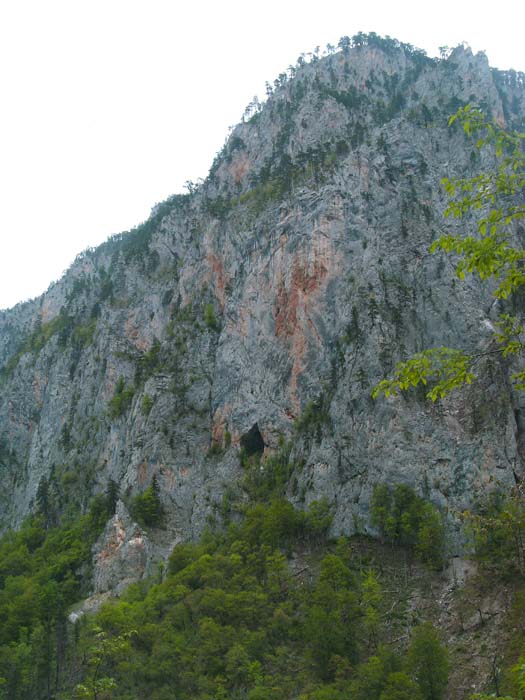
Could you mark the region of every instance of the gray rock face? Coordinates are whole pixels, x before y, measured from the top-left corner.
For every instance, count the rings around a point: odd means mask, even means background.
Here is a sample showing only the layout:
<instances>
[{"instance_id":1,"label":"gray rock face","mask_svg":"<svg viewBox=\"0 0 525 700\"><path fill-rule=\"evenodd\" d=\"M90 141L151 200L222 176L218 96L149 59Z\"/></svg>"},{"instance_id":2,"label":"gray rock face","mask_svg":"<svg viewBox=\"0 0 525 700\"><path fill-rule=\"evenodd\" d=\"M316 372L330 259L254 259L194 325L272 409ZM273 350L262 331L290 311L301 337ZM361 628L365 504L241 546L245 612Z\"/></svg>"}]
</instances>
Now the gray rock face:
<instances>
[{"instance_id":1,"label":"gray rock face","mask_svg":"<svg viewBox=\"0 0 525 700\"><path fill-rule=\"evenodd\" d=\"M496 314L488 286L473 280L455 283L451 261L427 251L443 223L445 199L438 183L443 176L465 175L491 165L490 154L478 153L459 129L447 127L447 118L461 103L478 102L504 124L522 123L525 107L523 76L492 71L484 57L459 48L447 60L433 61L411 51L364 46L302 66L293 79L281 82L260 112L236 127L205 181L196 191L157 206L146 224L80 255L66 275L40 298L0 314L0 467L4 487L0 496L2 525L17 525L36 505L39 485L48 485L49 501L58 512L88 504L91 496L115 479L125 502L145 489L156 475L167 516L166 530L144 534L134 527L122 507L109 523L97 558L96 591L116 587L118 579L137 578L178 540L196 537L220 508L225 492L243 476L238 458L240 439L256 426L268 451L293 435L295 468L288 496L299 505L326 496L335 504L335 532L368 528L368 507L373 485L379 481L408 483L448 511L450 520L496 485L507 489L523 474L522 417L504 365L494 360L480 366L480 382L435 406L415 394L396 399L372 401L371 387L408 354L430 346L484 347Z\"/></svg>"},{"instance_id":2,"label":"gray rock face","mask_svg":"<svg viewBox=\"0 0 525 700\"><path fill-rule=\"evenodd\" d=\"M115 513L106 526L104 532L94 547L94 571L93 586L95 595L114 590L117 593L131 583L140 580L148 569L150 554L150 549L147 537L140 527L133 522L123 502L118 500Z\"/></svg>"}]
</instances>

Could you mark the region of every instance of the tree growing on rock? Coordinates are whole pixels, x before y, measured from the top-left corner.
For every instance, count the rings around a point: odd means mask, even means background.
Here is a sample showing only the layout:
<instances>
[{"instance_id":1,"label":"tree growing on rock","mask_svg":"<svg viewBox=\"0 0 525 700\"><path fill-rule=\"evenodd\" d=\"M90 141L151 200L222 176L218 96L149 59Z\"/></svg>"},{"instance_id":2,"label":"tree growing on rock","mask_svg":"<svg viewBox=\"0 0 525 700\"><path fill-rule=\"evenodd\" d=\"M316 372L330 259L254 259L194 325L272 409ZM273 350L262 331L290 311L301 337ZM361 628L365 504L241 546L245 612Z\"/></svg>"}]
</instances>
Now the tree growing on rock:
<instances>
[{"instance_id":1,"label":"tree growing on rock","mask_svg":"<svg viewBox=\"0 0 525 700\"><path fill-rule=\"evenodd\" d=\"M164 524L165 512L160 497L160 491L157 478L158 477L154 476L151 485L141 494L135 496L130 506L130 511L133 518L141 525L147 527L160 527Z\"/></svg>"}]
</instances>

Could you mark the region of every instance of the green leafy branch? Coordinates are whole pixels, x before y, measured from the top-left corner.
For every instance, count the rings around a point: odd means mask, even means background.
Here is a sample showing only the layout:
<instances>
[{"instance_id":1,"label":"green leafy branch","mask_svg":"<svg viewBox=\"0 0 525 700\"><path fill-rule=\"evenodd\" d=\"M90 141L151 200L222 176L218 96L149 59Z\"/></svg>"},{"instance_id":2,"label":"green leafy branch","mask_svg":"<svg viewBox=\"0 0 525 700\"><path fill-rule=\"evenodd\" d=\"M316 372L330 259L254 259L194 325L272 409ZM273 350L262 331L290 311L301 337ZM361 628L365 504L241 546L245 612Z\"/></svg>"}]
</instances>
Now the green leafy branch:
<instances>
[{"instance_id":1,"label":"green leafy branch","mask_svg":"<svg viewBox=\"0 0 525 700\"><path fill-rule=\"evenodd\" d=\"M449 234L442 235L431 247L431 252L442 251L459 255L456 271L459 278L463 279L466 273L477 273L483 281L491 277L499 281L499 285L494 294L498 298L505 299L519 287L525 284L525 273L523 266L525 251L509 244L509 227L512 222L525 217L525 205L519 201L525 194L525 134L507 130L488 120L482 111L467 105L450 118L449 125L459 120L468 136L479 135L476 144L478 150L491 145L500 164L493 170L481 173L471 178L444 178L441 183L450 199L444 215L458 219L473 211L481 210L486 212L477 223L478 237Z\"/></svg>"},{"instance_id":2,"label":"green leafy branch","mask_svg":"<svg viewBox=\"0 0 525 700\"><path fill-rule=\"evenodd\" d=\"M397 396L399 392L422 384L426 386L430 383L435 383L425 396L435 402L438 398L442 398L456 387L463 384L470 384L476 375L471 371L472 357L457 350L443 347L431 349L418 353L405 362L398 363L391 379L383 379L374 389L372 393L373 398L377 398L382 393L387 397L392 396Z\"/></svg>"},{"instance_id":3,"label":"green leafy branch","mask_svg":"<svg viewBox=\"0 0 525 700\"><path fill-rule=\"evenodd\" d=\"M525 349L525 327L518 318L504 313L496 324L497 330L493 335L493 339L500 347L491 346L488 350L476 353L468 353L447 347L433 348L414 355L406 361L398 363L392 377L384 379L375 386L372 393L373 399L382 394L386 397L397 396L399 392L421 385L432 385L425 397L434 402L446 396L457 387L471 384L476 377L475 366L482 358L493 355L498 355L505 358L522 353ZM511 375L516 390L525 390L525 368Z\"/></svg>"}]
</instances>

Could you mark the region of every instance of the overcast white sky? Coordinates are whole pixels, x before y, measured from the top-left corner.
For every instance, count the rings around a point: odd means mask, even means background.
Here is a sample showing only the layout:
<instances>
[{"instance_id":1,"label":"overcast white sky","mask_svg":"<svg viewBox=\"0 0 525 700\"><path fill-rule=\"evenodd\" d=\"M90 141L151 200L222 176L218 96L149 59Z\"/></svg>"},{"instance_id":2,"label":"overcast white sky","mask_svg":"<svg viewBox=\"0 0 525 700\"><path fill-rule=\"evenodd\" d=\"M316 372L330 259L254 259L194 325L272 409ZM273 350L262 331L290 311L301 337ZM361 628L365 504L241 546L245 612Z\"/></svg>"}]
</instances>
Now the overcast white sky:
<instances>
[{"instance_id":1,"label":"overcast white sky","mask_svg":"<svg viewBox=\"0 0 525 700\"><path fill-rule=\"evenodd\" d=\"M167 0L0 0L0 309L42 293L73 260L78 252L146 219L153 204L182 189L185 181L205 177L216 152L222 147L229 126L237 122L255 93L263 96L265 80L270 82L302 53L361 31L388 35L413 44L436 56L440 45L454 46L465 40L474 51L485 50L492 66L525 71L524 27L525 3L517 0L485 5L479 1L441 0L430 3L405 0L267 0L255 3L244 0L196 0L192 3Z\"/></svg>"}]
</instances>

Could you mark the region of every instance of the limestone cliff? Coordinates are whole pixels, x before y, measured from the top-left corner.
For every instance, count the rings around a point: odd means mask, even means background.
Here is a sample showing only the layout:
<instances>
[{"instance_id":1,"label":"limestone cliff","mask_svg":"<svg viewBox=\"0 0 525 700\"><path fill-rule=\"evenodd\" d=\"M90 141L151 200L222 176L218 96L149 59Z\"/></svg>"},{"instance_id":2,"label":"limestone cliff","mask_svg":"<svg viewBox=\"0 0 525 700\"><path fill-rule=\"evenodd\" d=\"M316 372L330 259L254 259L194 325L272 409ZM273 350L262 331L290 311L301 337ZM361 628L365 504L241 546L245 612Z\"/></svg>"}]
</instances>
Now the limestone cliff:
<instances>
[{"instance_id":1,"label":"limestone cliff","mask_svg":"<svg viewBox=\"0 0 525 700\"><path fill-rule=\"evenodd\" d=\"M294 470L287 495L298 505L325 496L335 504L335 532L369 527L368 506L374 482L407 482L447 511L452 531L456 515L497 483L508 489L523 474L520 406L510 387L505 366L496 360L480 368L480 382L435 406L415 394L393 400L372 401L371 389L402 357L428 346L483 347L495 315L489 289L474 280L455 283L451 261L427 251L442 226L445 199L438 183L443 176L466 175L490 164L490 155L479 154L458 128L448 128L446 118L462 104L475 101L502 123L523 125L525 94L523 75L492 70L485 57L460 48L439 62L394 42L373 42L298 66L292 78L281 77L263 107L234 129L203 184L156 207L146 224L81 254L63 278L39 298L0 313L0 465L3 487L0 497L2 525L17 525L35 506L39 484L60 512L85 506L113 478L124 501L145 489L156 474L167 515L166 529L146 535L121 513L108 524L108 547L119 535L141 565L167 553L176 541L198 535L242 475L238 454L242 440L253 450L275 450L280 441L292 439Z\"/></svg>"}]
</instances>

